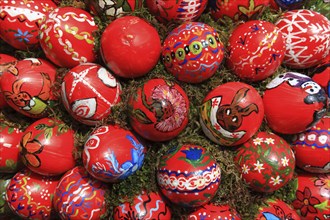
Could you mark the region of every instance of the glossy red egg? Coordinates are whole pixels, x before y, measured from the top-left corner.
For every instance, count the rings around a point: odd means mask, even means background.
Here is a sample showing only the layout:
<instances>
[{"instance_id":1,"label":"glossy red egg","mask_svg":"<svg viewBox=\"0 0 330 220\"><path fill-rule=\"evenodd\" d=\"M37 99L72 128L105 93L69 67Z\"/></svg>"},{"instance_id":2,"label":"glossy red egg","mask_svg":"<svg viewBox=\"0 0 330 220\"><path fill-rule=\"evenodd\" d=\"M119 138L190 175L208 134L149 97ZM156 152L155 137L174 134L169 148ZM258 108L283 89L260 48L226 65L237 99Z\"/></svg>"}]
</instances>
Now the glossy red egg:
<instances>
[{"instance_id":1,"label":"glossy red egg","mask_svg":"<svg viewBox=\"0 0 330 220\"><path fill-rule=\"evenodd\" d=\"M6 72L9 68L13 68L16 65L17 59L9 55L5 54L0 54L0 86L1 84L1 80L3 72ZM0 109L8 105L3 94L1 90L1 85L0 87Z\"/></svg>"},{"instance_id":2,"label":"glossy red egg","mask_svg":"<svg viewBox=\"0 0 330 220\"><path fill-rule=\"evenodd\" d=\"M13 176L8 186L7 185L6 199L9 206L14 213L20 217L24 219L50 219L53 208L52 205L52 198L54 195L56 186L58 182L58 178L41 176L41 175L34 173L28 169L23 169L25 170L20 171Z\"/></svg>"},{"instance_id":3,"label":"glossy red egg","mask_svg":"<svg viewBox=\"0 0 330 220\"><path fill-rule=\"evenodd\" d=\"M255 218L255 220L279 219L292 220L300 220L300 216L297 213L291 206L279 199L267 199L264 203L266 204L261 206L260 206L258 210L258 212Z\"/></svg>"},{"instance_id":4,"label":"glossy red egg","mask_svg":"<svg viewBox=\"0 0 330 220\"><path fill-rule=\"evenodd\" d=\"M253 20L254 21L249 21L240 25L231 33L228 44L229 57L228 58L228 68L240 78L247 81L259 81L265 79L273 74L281 64L284 58L285 50L285 42L281 32L279 30L275 25L267 21Z\"/></svg>"},{"instance_id":5,"label":"glossy red egg","mask_svg":"<svg viewBox=\"0 0 330 220\"><path fill-rule=\"evenodd\" d=\"M189 214L187 219L190 220L201 220L212 219L216 219L223 220L221 219L236 220L241 220L240 216L239 215L236 210L232 208L228 205L216 205L211 203L209 204L203 205L202 207Z\"/></svg>"},{"instance_id":6,"label":"glossy red egg","mask_svg":"<svg viewBox=\"0 0 330 220\"><path fill-rule=\"evenodd\" d=\"M178 0L174 1L162 0L146 0L146 5L150 13L154 15L158 21L163 23L172 22L176 22L181 23L179 22L193 21L198 19L204 11L207 5L207 1L201 0Z\"/></svg>"},{"instance_id":7,"label":"glossy red egg","mask_svg":"<svg viewBox=\"0 0 330 220\"><path fill-rule=\"evenodd\" d=\"M27 127L25 130L19 146L23 162L32 171L42 175L53 176L62 174L75 166L75 161L73 155L73 151L75 150L74 141L74 131L61 121L56 119L48 118L44 118L38 120Z\"/></svg>"},{"instance_id":8,"label":"glossy red egg","mask_svg":"<svg viewBox=\"0 0 330 220\"><path fill-rule=\"evenodd\" d=\"M143 4L143 0L127 0L123 1L107 0L108 1L100 0L88 0L86 1L91 11L97 15L101 16L99 17L105 16L108 18L113 19L126 15L133 12L137 9L141 8Z\"/></svg>"},{"instance_id":9,"label":"glossy red egg","mask_svg":"<svg viewBox=\"0 0 330 220\"><path fill-rule=\"evenodd\" d=\"M130 219L149 220L147 219L160 220L171 220L171 213L170 209L167 205L162 197L156 192L152 192L147 194L146 192L142 192L141 194L135 197L132 203L127 202L115 207L113 217L114 220L121 220L130 217Z\"/></svg>"},{"instance_id":10,"label":"glossy red egg","mask_svg":"<svg viewBox=\"0 0 330 220\"><path fill-rule=\"evenodd\" d=\"M121 77L128 78L135 78L143 76L153 69L159 60L161 49L161 45L160 38L156 29L150 24L141 18L134 16L125 16L115 20L108 25L102 34L100 42L101 46L101 55L105 63L112 72Z\"/></svg>"},{"instance_id":11,"label":"glossy red egg","mask_svg":"<svg viewBox=\"0 0 330 220\"><path fill-rule=\"evenodd\" d=\"M300 173L298 176L298 183L295 200L291 203L301 217L301 220L305 220L316 219L325 220L329 218L330 214L330 187L329 189L330 183L330 174L315 174Z\"/></svg>"},{"instance_id":12,"label":"glossy red egg","mask_svg":"<svg viewBox=\"0 0 330 220\"><path fill-rule=\"evenodd\" d=\"M147 81L142 85L138 87L136 92L129 97L129 111L128 115L130 124L134 130L136 132L144 138L153 141L164 141L172 139L179 135L185 128L188 122L189 104L188 98L184 90L176 83L162 79L158 79L154 78Z\"/></svg>"},{"instance_id":13,"label":"glossy red egg","mask_svg":"<svg viewBox=\"0 0 330 220\"><path fill-rule=\"evenodd\" d=\"M51 89L55 81L56 69L51 63L39 58L27 58L17 62L16 66L12 66L3 73L0 86L6 101L9 105L11 107L18 112L26 116L34 118L41 118L47 115L49 109L54 105L56 98Z\"/></svg>"},{"instance_id":14,"label":"glossy red egg","mask_svg":"<svg viewBox=\"0 0 330 220\"><path fill-rule=\"evenodd\" d=\"M284 134L296 134L304 131L310 128L318 122L326 113L327 101L327 97L323 89L309 77L303 74L292 72L287 72L279 75L267 84L263 97L266 120L268 125L273 131Z\"/></svg>"},{"instance_id":15,"label":"glossy red egg","mask_svg":"<svg viewBox=\"0 0 330 220\"><path fill-rule=\"evenodd\" d=\"M62 82L61 93L62 101L66 109L73 118L82 123L88 125L95 125L102 120L108 117L111 113L111 108L121 101L121 85L113 75L100 65L92 63L84 63L72 68L65 76Z\"/></svg>"},{"instance_id":16,"label":"glossy red egg","mask_svg":"<svg viewBox=\"0 0 330 220\"><path fill-rule=\"evenodd\" d=\"M17 172L20 167L21 164L19 150L19 144L21 139L23 135L23 132L18 128L9 126L3 123L0 123L0 172L3 173L13 173Z\"/></svg>"},{"instance_id":17,"label":"glossy red egg","mask_svg":"<svg viewBox=\"0 0 330 220\"><path fill-rule=\"evenodd\" d=\"M325 91L327 94L329 98L330 96L330 75L329 77L330 69L330 53L314 70L312 80L319 84Z\"/></svg>"},{"instance_id":18,"label":"glossy red egg","mask_svg":"<svg viewBox=\"0 0 330 220\"><path fill-rule=\"evenodd\" d=\"M168 35L164 41L162 51L162 60L168 72L175 76L178 80L190 83L198 83L204 81L213 76L220 65L224 57L224 48L217 32L214 28L206 24L199 22L186 22L176 28Z\"/></svg>"},{"instance_id":19,"label":"glossy red egg","mask_svg":"<svg viewBox=\"0 0 330 220\"><path fill-rule=\"evenodd\" d=\"M255 134L261 125L264 115L264 109L261 97L256 89L244 83L238 82L230 82L221 85L210 91L204 99L200 108L200 122L205 135L215 143L226 146L233 146L241 144L245 142Z\"/></svg>"},{"instance_id":20,"label":"glossy red egg","mask_svg":"<svg viewBox=\"0 0 330 220\"><path fill-rule=\"evenodd\" d=\"M138 170L142 167L146 150L144 146L140 142L133 133L118 126L106 125L97 128L88 138L84 145L83 158L84 168L94 177L99 180L106 182L119 182L134 174Z\"/></svg>"},{"instance_id":21,"label":"glossy red egg","mask_svg":"<svg viewBox=\"0 0 330 220\"><path fill-rule=\"evenodd\" d=\"M318 64L329 54L330 50L329 46L330 30L330 21L323 15L317 12L305 9L286 11L276 23L276 25L282 32L286 42L286 50L283 62L287 67L298 69L304 69L309 68Z\"/></svg>"},{"instance_id":22,"label":"glossy red egg","mask_svg":"<svg viewBox=\"0 0 330 220\"><path fill-rule=\"evenodd\" d=\"M300 168L306 171L314 173L330 173L330 116L324 116L317 124L310 129L304 132L294 136L294 139L292 144L293 148L296 158L296 165Z\"/></svg>"},{"instance_id":23,"label":"glossy red egg","mask_svg":"<svg viewBox=\"0 0 330 220\"><path fill-rule=\"evenodd\" d=\"M59 7L52 11L42 22L40 28L40 44L48 59L55 64L61 67L71 68L81 63L92 62L95 60L95 55L94 46L95 40L93 34L98 28L94 21L94 18L87 12L81 9L73 7Z\"/></svg>"},{"instance_id":24,"label":"glossy red egg","mask_svg":"<svg viewBox=\"0 0 330 220\"><path fill-rule=\"evenodd\" d=\"M229 18L235 21L242 20L246 21L249 20L256 20L263 11L269 4L269 0L239 0L241 1L233 0L209 0L209 5L211 13L213 19L217 21L219 19Z\"/></svg>"},{"instance_id":25,"label":"glossy red egg","mask_svg":"<svg viewBox=\"0 0 330 220\"><path fill-rule=\"evenodd\" d=\"M221 176L221 171L220 167L212 157L210 153L202 146L190 144L185 144L173 147L169 150L160 158L158 167L157 168L157 182L160 189L164 196L176 205L187 207L198 207L207 204L215 195L219 187Z\"/></svg>"},{"instance_id":26,"label":"glossy red egg","mask_svg":"<svg viewBox=\"0 0 330 220\"><path fill-rule=\"evenodd\" d=\"M53 199L53 205L56 212L57 212L61 219L82 220L88 219L89 220L99 220L102 215L106 213L105 194L106 190L106 186L100 181L96 180L90 176L86 170L82 167L78 166L66 172L61 178L56 188Z\"/></svg>"},{"instance_id":27,"label":"glossy red egg","mask_svg":"<svg viewBox=\"0 0 330 220\"><path fill-rule=\"evenodd\" d=\"M263 132L259 132L247 142L240 146L234 159L240 170L242 175L242 179L246 182L253 191L269 193L277 190L286 185L293 177L295 166L295 159L294 154L289 145L284 139L272 133Z\"/></svg>"},{"instance_id":28,"label":"glossy red egg","mask_svg":"<svg viewBox=\"0 0 330 220\"><path fill-rule=\"evenodd\" d=\"M2 0L0 7L0 36L2 39L13 47L20 50L36 49L39 44L39 27L43 19L53 10L57 7L51 0L42 0L44 1L32 0L25 1L19 0Z\"/></svg>"}]
</instances>

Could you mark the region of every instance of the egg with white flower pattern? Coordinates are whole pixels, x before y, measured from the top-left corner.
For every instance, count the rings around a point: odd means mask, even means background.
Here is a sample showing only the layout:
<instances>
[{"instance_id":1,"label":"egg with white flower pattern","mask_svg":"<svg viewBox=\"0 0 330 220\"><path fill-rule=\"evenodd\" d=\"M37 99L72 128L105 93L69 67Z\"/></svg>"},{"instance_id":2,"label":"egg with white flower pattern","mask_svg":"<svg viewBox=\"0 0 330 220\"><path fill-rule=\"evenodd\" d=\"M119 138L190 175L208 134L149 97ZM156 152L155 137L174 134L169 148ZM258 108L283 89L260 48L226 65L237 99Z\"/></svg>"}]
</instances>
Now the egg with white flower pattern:
<instances>
[{"instance_id":1,"label":"egg with white flower pattern","mask_svg":"<svg viewBox=\"0 0 330 220\"><path fill-rule=\"evenodd\" d=\"M279 189L288 183L293 177L295 165L295 158L289 144L282 138L272 133L260 132L259 133L241 146L238 150L237 154L234 159L240 170L244 181L246 182L253 191L262 192L272 192Z\"/></svg>"}]
</instances>

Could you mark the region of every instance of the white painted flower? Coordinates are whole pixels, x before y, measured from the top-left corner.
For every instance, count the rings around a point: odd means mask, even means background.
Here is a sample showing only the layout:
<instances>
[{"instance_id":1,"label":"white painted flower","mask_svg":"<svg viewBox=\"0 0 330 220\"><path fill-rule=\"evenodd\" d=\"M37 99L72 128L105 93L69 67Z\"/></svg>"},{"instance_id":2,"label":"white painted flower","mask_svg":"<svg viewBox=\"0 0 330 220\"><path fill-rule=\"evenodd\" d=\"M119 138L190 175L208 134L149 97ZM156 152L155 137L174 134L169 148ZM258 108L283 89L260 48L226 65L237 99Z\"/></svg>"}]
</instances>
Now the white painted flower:
<instances>
[{"instance_id":1,"label":"white painted flower","mask_svg":"<svg viewBox=\"0 0 330 220\"><path fill-rule=\"evenodd\" d=\"M263 142L263 138L256 137L258 138L253 139L253 143L256 145L258 145L262 143Z\"/></svg>"},{"instance_id":2,"label":"white painted flower","mask_svg":"<svg viewBox=\"0 0 330 220\"><path fill-rule=\"evenodd\" d=\"M318 138L319 142L323 145L324 145L328 142L328 138L327 135L320 135Z\"/></svg>"},{"instance_id":3,"label":"white painted flower","mask_svg":"<svg viewBox=\"0 0 330 220\"><path fill-rule=\"evenodd\" d=\"M283 180L279 178L281 177L279 176L275 177L277 178L271 177L271 179L270 184L271 182L274 186L281 183Z\"/></svg>"},{"instance_id":4,"label":"white painted flower","mask_svg":"<svg viewBox=\"0 0 330 220\"><path fill-rule=\"evenodd\" d=\"M244 174L248 174L249 172L249 167L245 164L243 164L242 169L242 173Z\"/></svg>"},{"instance_id":5,"label":"white painted flower","mask_svg":"<svg viewBox=\"0 0 330 220\"><path fill-rule=\"evenodd\" d=\"M309 134L311 135L307 135L309 136L307 137L309 141L315 141L316 139L316 135L314 134Z\"/></svg>"},{"instance_id":6,"label":"white painted flower","mask_svg":"<svg viewBox=\"0 0 330 220\"><path fill-rule=\"evenodd\" d=\"M267 144L274 144L274 139L272 138L266 138L264 142Z\"/></svg>"},{"instance_id":7,"label":"white painted flower","mask_svg":"<svg viewBox=\"0 0 330 220\"><path fill-rule=\"evenodd\" d=\"M284 167L288 166L289 159L286 158L286 156L283 158L281 158L281 163Z\"/></svg>"},{"instance_id":8,"label":"white painted flower","mask_svg":"<svg viewBox=\"0 0 330 220\"><path fill-rule=\"evenodd\" d=\"M264 165L258 161L256 162L258 163L254 163L255 168L253 169L256 170L260 173L261 173L261 170L266 169L262 166Z\"/></svg>"}]
</instances>

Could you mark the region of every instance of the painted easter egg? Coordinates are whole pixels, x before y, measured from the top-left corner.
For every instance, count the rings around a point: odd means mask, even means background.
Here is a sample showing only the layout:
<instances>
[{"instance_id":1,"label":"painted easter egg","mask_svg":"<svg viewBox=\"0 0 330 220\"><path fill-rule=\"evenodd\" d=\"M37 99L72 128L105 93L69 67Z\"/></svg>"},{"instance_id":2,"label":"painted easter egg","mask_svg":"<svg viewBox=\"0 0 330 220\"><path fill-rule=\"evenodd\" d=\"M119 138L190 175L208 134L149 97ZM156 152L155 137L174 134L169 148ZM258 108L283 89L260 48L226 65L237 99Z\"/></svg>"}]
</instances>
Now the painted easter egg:
<instances>
[{"instance_id":1,"label":"painted easter egg","mask_svg":"<svg viewBox=\"0 0 330 220\"><path fill-rule=\"evenodd\" d=\"M43 19L53 10L57 7L51 0L45 0L41 1L35 0L24 1L18 0L2 0L0 7L0 37L6 42L16 49L24 50L33 49L37 48L39 44L39 27Z\"/></svg>"},{"instance_id":2,"label":"painted easter egg","mask_svg":"<svg viewBox=\"0 0 330 220\"><path fill-rule=\"evenodd\" d=\"M266 120L268 125L273 131L285 134L296 134L304 131L310 128L314 125L326 114L327 96L324 90L308 76L294 72L285 72L287 73L280 74L267 84L263 97Z\"/></svg>"},{"instance_id":3,"label":"painted easter egg","mask_svg":"<svg viewBox=\"0 0 330 220\"><path fill-rule=\"evenodd\" d=\"M294 139L292 145L296 158L296 165L300 168L306 171L314 173L330 173L330 116L324 116L319 122L310 129L304 132L294 136Z\"/></svg>"},{"instance_id":4,"label":"painted easter egg","mask_svg":"<svg viewBox=\"0 0 330 220\"><path fill-rule=\"evenodd\" d=\"M71 68L81 63L91 62L95 61L94 40L93 32L98 29L93 17L87 12L81 9L73 7L59 7L52 11L42 22L40 28L40 44L47 58L57 66Z\"/></svg>"},{"instance_id":5,"label":"painted easter egg","mask_svg":"<svg viewBox=\"0 0 330 220\"><path fill-rule=\"evenodd\" d=\"M278 10L280 7L283 10L290 10L299 9L303 7L306 1L307 0L270 0L270 6L275 9Z\"/></svg>"},{"instance_id":6,"label":"painted easter egg","mask_svg":"<svg viewBox=\"0 0 330 220\"><path fill-rule=\"evenodd\" d=\"M145 148L135 136L135 135L128 130L119 127L119 126L106 125L97 128L88 138L84 145L83 158L83 162L86 169L92 176L99 180L106 182L119 182L134 174L138 170L142 167L146 150Z\"/></svg>"},{"instance_id":7,"label":"painted easter egg","mask_svg":"<svg viewBox=\"0 0 330 220\"><path fill-rule=\"evenodd\" d=\"M232 208L228 205L216 205L211 203L209 204L204 205L188 215L188 220L197 220L216 219L223 220L221 219L236 220L242 220L236 210Z\"/></svg>"},{"instance_id":8,"label":"painted easter egg","mask_svg":"<svg viewBox=\"0 0 330 220\"><path fill-rule=\"evenodd\" d=\"M219 38L219 35L214 28L206 24L199 22L186 22L173 30L166 38L163 44L162 53L162 60L168 72L175 76L178 80L190 83L198 83L206 80L213 76L220 65L224 57L224 48L222 43Z\"/></svg>"},{"instance_id":9,"label":"painted easter egg","mask_svg":"<svg viewBox=\"0 0 330 220\"><path fill-rule=\"evenodd\" d=\"M166 198L176 205L187 207L198 207L206 204L214 197L219 187L221 176L221 172L220 167L212 157L210 153L202 146L190 144L184 144L173 147L169 150L160 158L157 170L157 182L160 190Z\"/></svg>"},{"instance_id":10,"label":"painted easter egg","mask_svg":"<svg viewBox=\"0 0 330 220\"><path fill-rule=\"evenodd\" d=\"M20 217L24 219L50 219L52 210L52 198L54 194L56 186L58 182L58 178L42 176L33 172L28 169L21 170L12 177L10 182L7 187L6 200L9 206L14 213Z\"/></svg>"},{"instance_id":11,"label":"painted easter egg","mask_svg":"<svg viewBox=\"0 0 330 220\"><path fill-rule=\"evenodd\" d=\"M266 21L255 20L253 21L249 21L238 26L232 33L229 38L228 47L229 55L227 64L230 70L240 78L247 81L259 81L265 79L273 74L281 64L284 58L285 50L285 42L281 32L279 30L274 24Z\"/></svg>"},{"instance_id":12,"label":"painted easter egg","mask_svg":"<svg viewBox=\"0 0 330 220\"><path fill-rule=\"evenodd\" d=\"M330 71L330 54L317 66L316 67L313 72L314 74L312 78L312 80L319 84L324 90L327 94L329 98L330 96L330 79L329 75Z\"/></svg>"},{"instance_id":13,"label":"painted easter egg","mask_svg":"<svg viewBox=\"0 0 330 220\"><path fill-rule=\"evenodd\" d=\"M315 174L299 173L298 176L298 187L296 192L296 196L295 200L293 200L292 204L294 208L301 217L301 220L308 220L312 219L319 220L325 220L329 218L330 214L330 192L329 188L330 182L330 174Z\"/></svg>"},{"instance_id":14,"label":"painted easter egg","mask_svg":"<svg viewBox=\"0 0 330 220\"><path fill-rule=\"evenodd\" d=\"M8 105L18 112L26 116L33 118L41 118L47 115L49 109L54 105L56 98L51 90L51 88L55 82L56 68L50 63L45 60L38 58L27 58L17 62L16 66L12 66L3 73L0 86L6 101Z\"/></svg>"},{"instance_id":15,"label":"painted easter egg","mask_svg":"<svg viewBox=\"0 0 330 220\"><path fill-rule=\"evenodd\" d=\"M209 0L209 5L211 13L213 19L217 21L219 19L227 19L227 18L231 19L235 21L241 20L245 21L250 20L257 20L258 17L269 4L269 0L239 0L241 1L233 0Z\"/></svg>"},{"instance_id":16,"label":"painted easter egg","mask_svg":"<svg viewBox=\"0 0 330 220\"><path fill-rule=\"evenodd\" d=\"M226 146L233 146L241 144L245 142L255 134L261 125L264 115L264 109L261 97L255 88L244 83L238 82L230 82L221 85L210 91L204 99L200 108L200 122L205 135L215 143Z\"/></svg>"},{"instance_id":17,"label":"painted easter egg","mask_svg":"<svg viewBox=\"0 0 330 220\"><path fill-rule=\"evenodd\" d=\"M142 7L143 1L144 0L125 0L121 1L107 0L108 1L100 0L88 0L84 2L86 2L90 9L92 11L96 14L100 16L106 16L107 18L114 19L125 15L135 11L136 9L140 9Z\"/></svg>"},{"instance_id":18,"label":"painted easter egg","mask_svg":"<svg viewBox=\"0 0 330 220\"><path fill-rule=\"evenodd\" d=\"M134 16L125 16L115 20L108 25L102 34L100 42L101 46L101 55L104 62L113 73L121 77L128 78L135 78L143 76L153 69L159 60L161 49L161 45L160 38L156 29L150 24L141 18Z\"/></svg>"},{"instance_id":19,"label":"painted easter egg","mask_svg":"<svg viewBox=\"0 0 330 220\"><path fill-rule=\"evenodd\" d=\"M61 178L56 188L53 199L53 205L56 212L57 212L61 219L82 220L88 219L89 220L99 220L106 211L105 197L106 187L102 182L95 179L91 177L88 173L83 167L78 166L66 172Z\"/></svg>"},{"instance_id":20,"label":"painted easter egg","mask_svg":"<svg viewBox=\"0 0 330 220\"><path fill-rule=\"evenodd\" d=\"M275 191L286 185L293 177L295 165L295 159L294 154L289 145L285 140L275 134L264 132L259 132L247 142L241 145L237 152L237 154L234 159L242 175L242 179L247 183L252 190L259 192L266 192L266 193Z\"/></svg>"},{"instance_id":21,"label":"painted easter egg","mask_svg":"<svg viewBox=\"0 0 330 220\"><path fill-rule=\"evenodd\" d=\"M277 199L268 199L263 203L265 204L260 206L256 215L255 220L270 220L275 219L273 220L282 219L289 220L287 219L294 220L300 220L300 217L294 209L288 204L281 200Z\"/></svg>"},{"instance_id":22,"label":"painted easter egg","mask_svg":"<svg viewBox=\"0 0 330 220\"><path fill-rule=\"evenodd\" d=\"M75 166L75 161L73 155L73 151L75 150L74 141L74 131L61 121L56 119L48 118L44 118L38 120L27 127L24 132L22 139L21 139L19 148L23 163L32 171L42 175L53 176L62 174Z\"/></svg>"},{"instance_id":23,"label":"painted easter egg","mask_svg":"<svg viewBox=\"0 0 330 220\"><path fill-rule=\"evenodd\" d=\"M203 0L178 0L174 1L162 0L146 0L146 5L150 13L154 15L158 21L163 23L174 22L178 23L197 20L201 15L205 9L207 5L207 1Z\"/></svg>"},{"instance_id":24,"label":"painted easter egg","mask_svg":"<svg viewBox=\"0 0 330 220\"><path fill-rule=\"evenodd\" d=\"M21 164L19 150L19 143L23 135L23 133L19 128L15 127L9 126L3 123L0 123L0 155L0 172L3 173L13 173L17 172L20 167Z\"/></svg>"},{"instance_id":25,"label":"painted easter egg","mask_svg":"<svg viewBox=\"0 0 330 220\"><path fill-rule=\"evenodd\" d=\"M172 139L179 135L184 130L188 123L189 101L185 91L176 83L162 79L150 79L142 85L138 87L136 93L130 95L128 104L129 106L129 120L130 124L134 130L136 132L144 138L153 141L164 141Z\"/></svg>"},{"instance_id":26,"label":"painted easter egg","mask_svg":"<svg viewBox=\"0 0 330 220\"><path fill-rule=\"evenodd\" d=\"M1 54L0 52L0 86L1 84L1 80L3 72L5 72L9 69L13 69L17 62L17 59L11 56L6 54ZM0 109L6 107L8 105L3 94L1 90L1 85L0 88Z\"/></svg>"},{"instance_id":27,"label":"painted easter egg","mask_svg":"<svg viewBox=\"0 0 330 220\"><path fill-rule=\"evenodd\" d=\"M286 50L283 64L290 68L301 69L309 68L318 64L329 54L330 50L329 46L330 32L330 21L323 15L313 11L305 9L297 9L299 10L286 11L276 23L276 26L281 30L286 42Z\"/></svg>"},{"instance_id":28,"label":"painted easter egg","mask_svg":"<svg viewBox=\"0 0 330 220\"><path fill-rule=\"evenodd\" d=\"M169 208L162 197L156 192L152 192L148 194L145 192L143 192L135 197L132 203L127 202L115 207L113 217L114 220L120 220L125 219L128 215L132 219L146 220L150 219L157 220L171 220L171 213Z\"/></svg>"},{"instance_id":29,"label":"painted easter egg","mask_svg":"<svg viewBox=\"0 0 330 220\"><path fill-rule=\"evenodd\" d=\"M121 89L121 85L113 75L100 65L92 63L84 63L72 68L65 76L62 82L61 93L62 101L66 109L74 119L82 123L88 125L95 125L103 119L107 118L111 113L111 107L120 102Z\"/></svg>"}]
</instances>

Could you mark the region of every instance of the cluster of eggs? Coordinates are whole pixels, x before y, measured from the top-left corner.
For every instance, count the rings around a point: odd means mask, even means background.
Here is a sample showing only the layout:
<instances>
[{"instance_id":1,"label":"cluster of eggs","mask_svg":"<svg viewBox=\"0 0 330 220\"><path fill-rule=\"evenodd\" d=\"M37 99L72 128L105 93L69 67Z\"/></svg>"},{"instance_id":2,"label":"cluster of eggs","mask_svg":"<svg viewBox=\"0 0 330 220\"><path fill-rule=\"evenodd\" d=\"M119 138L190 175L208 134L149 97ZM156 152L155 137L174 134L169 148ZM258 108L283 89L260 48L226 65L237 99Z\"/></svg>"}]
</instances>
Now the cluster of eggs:
<instances>
[{"instance_id":1,"label":"cluster of eggs","mask_svg":"<svg viewBox=\"0 0 330 220\"><path fill-rule=\"evenodd\" d=\"M163 40L154 25L131 13L144 7L142 0L112 1L85 1L86 9L59 6L60 1L30 1L2 0L0 7L0 38L16 50L42 50L44 58L31 57L19 60L7 54L0 53L0 108L10 108L34 121L23 130L9 125L3 120L0 124L0 173L15 174L7 181L0 182L5 190L1 198L12 212L25 219L50 219L55 212L62 219L98 219L107 214L106 194L108 185L124 181L142 168L147 151L147 143L171 141L183 133L191 121L195 120L203 134L215 146L236 149L234 160L243 180L251 191L269 194L283 187L294 178L296 166L305 172L298 173L296 195L292 207L279 199L265 201L265 206L260 206L256 219L321 219L329 216L330 124L327 112L329 91L330 21L322 14L302 8L304 1L283 1L279 0L261 1L181 0L177 1L145 0L145 6L161 25L176 24ZM193 143L184 143L168 149L159 159L155 176L159 192L141 192L131 203L127 202L114 208L113 219L171 219L171 206L175 205L191 210L188 219L241 219L234 207L212 203L213 199L221 188L221 162L214 159L207 147ZM127 96L127 121L131 129L104 123L112 114L112 107L122 105L123 85L131 80L141 80L159 64L163 66L164 72L172 77L146 79ZM198 107L191 110L191 95L184 90L186 85L201 85L215 77L219 68L226 68L241 81L219 84L206 94ZM60 103L76 123L91 128L79 159L75 129L52 114L53 108ZM226 42L218 29L198 20L203 13L209 13L215 21L224 24L227 18L237 23ZM276 23L256 19L268 7L285 10ZM111 20L102 32L94 20L95 16ZM265 80L270 80L262 93L252 86ZM57 68L68 68L58 86ZM312 78L303 70L316 67ZM199 118L191 119L190 112L198 110ZM282 65L290 70L282 73L276 72ZM290 143L280 135L292 135L293 139ZM263 122L270 128L266 131L259 131ZM99 51L94 50L98 41ZM76 162L81 159L82 165Z\"/></svg>"}]
</instances>

